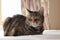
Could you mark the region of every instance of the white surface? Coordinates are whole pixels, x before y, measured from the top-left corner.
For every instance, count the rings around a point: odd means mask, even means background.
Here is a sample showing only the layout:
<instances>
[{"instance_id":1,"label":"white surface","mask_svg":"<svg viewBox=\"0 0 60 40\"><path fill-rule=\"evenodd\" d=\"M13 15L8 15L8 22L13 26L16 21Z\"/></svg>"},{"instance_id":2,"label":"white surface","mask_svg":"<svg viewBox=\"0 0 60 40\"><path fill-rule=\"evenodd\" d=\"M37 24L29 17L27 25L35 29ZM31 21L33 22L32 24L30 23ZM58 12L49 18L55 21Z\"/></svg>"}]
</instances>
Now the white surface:
<instances>
[{"instance_id":1,"label":"white surface","mask_svg":"<svg viewBox=\"0 0 60 40\"><path fill-rule=\"evenodd\" d=\"M12 36L8 37L4 37L4 33L3 35L4 31L3 33L3 28L4 27L0 26L0 40L60 40L60 30L45 30L43 33L43 35L34 35L22 36L15 36L17 37Z\"/></svg>"},{"instance_id":2,"label":"white surface","mask_svg":"<svg viewBox=\"0 0 60 40\"><path fill-rule=\"evenodd\" d=\"M0 25L0 37L4 37L4 34L3 27L4 26Z\"/></svg>"},{"instance_id":3,"label":"white surface","mask_svg":"<svg viewBox=\"0 0 60 40\"><path fill-rule=\"evenodd\" d=\"M43 34L48 35L60 35L60 30L45 30L43 33Z\"/></svg>"},{"instance_id":4,"label":"white surface","mask_svg":"<svg viewBox=\"0 0 60 40\"><path fill-rule=\"evenodd\" d=\"M31 35L33 36L29 35L31 36L21 36L13 37L13 36L0 38L0 40L60 40L60 35Z\"/></svg>"}]
</instances>

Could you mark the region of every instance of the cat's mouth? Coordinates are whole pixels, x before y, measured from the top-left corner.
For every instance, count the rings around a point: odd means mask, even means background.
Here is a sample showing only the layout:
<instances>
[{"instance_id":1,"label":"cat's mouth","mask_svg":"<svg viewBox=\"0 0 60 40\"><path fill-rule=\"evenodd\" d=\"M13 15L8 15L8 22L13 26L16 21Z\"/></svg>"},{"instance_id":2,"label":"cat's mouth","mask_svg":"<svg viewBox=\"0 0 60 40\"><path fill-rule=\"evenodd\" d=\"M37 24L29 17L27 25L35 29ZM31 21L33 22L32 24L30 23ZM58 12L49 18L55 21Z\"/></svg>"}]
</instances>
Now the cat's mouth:
<instances>
[{"instance_id":1,"label":"cat's mouth","mask_svg":"<svg viewBox=\"0 0 60 40\"><path fill-rule=\"evenodd\" d=\"M40 26L39 25L35 23L31 23L31 26L36 27Z\"/></svg>"}]
</instances>

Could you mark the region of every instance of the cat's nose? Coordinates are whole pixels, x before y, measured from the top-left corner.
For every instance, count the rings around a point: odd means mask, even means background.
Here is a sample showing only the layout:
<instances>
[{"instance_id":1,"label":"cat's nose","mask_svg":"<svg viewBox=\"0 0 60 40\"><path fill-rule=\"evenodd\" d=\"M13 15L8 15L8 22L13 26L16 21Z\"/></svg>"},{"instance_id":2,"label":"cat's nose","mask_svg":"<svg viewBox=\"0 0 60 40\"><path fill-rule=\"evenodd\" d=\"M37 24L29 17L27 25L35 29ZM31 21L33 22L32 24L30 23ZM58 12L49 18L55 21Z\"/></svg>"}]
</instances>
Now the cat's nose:
<instances>
[{"instance_id":1,"label":"cat's nose","mask_svg":"<svg viewBox=\"0 0 60 40\"><path fill-rule=\"evenodd\" d=\"M34 19L32 22L35 23Z\"/></svg>"}]
</instances>

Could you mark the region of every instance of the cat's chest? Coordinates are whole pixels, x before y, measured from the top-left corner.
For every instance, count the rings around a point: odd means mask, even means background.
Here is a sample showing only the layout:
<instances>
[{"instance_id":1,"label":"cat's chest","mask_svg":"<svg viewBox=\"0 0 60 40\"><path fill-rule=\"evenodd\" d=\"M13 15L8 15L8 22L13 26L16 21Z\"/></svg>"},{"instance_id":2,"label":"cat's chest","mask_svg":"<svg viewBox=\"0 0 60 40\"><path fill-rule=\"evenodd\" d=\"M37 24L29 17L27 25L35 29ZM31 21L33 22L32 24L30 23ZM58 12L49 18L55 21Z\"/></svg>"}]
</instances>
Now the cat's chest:
<instances>
[{"instance_id":1,"label":"cat's chest","mask_svg":"<svg viewBox=\"0 0 60 40\"><path fill-rule=\"evenodd\" d=\"M35 28L31 26L26 26L26 30L25 34L40 34L40 29Z\"/></svg>"}]
</instances>

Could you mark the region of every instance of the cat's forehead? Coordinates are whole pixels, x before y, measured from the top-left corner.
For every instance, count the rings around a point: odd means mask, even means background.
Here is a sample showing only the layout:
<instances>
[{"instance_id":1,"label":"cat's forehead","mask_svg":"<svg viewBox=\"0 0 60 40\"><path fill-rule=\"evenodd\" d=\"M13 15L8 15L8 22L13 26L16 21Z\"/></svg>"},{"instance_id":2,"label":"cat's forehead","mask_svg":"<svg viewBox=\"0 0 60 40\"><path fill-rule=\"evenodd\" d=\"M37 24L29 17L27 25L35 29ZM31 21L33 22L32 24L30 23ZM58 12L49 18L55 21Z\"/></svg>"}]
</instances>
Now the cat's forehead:
<instances>
[{"instance_id":1,"label":"cat's forehead","mask_svg":"<svg viewBox=\"0 0 60 40\"><path fill-rule=\"evenodd\" d=\"M32 14L28 16L28 18L32 18L37 19L35 18L40 18L41 16L36 14Z\"/></svg>"},{"instance_id":2,"label":"cat's forehead","mask_svg":"<svg viewBox=\"0 0 60 40\"><path fill-rule=\"evenodd\" d=\"M31 13L40 13L38 11L34 11Z\"/></svg>"},{"instance_id":3,"label":"cat's forehead","mask_svg":"<svg viewBox=\"0 0 60 40\"><path fill-rule=\"evenodd\" d=\"M30 13L35 13L35 14L40 12L37 11L33 11Z\"/></svg>"},{"instance_id":4,"label":"cat's forehead","mask_svg":"<svg viewBox=\"0 0 60 40\"><path fill-rule=\"evenodd\" d=\"M40 16L40 13L35 11L35 12L30 13L30 16L36 16L34 17L39 16Z\"/></svg>"}]
</instances>

